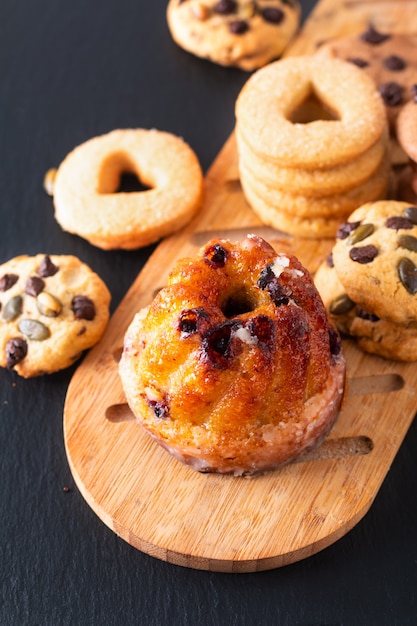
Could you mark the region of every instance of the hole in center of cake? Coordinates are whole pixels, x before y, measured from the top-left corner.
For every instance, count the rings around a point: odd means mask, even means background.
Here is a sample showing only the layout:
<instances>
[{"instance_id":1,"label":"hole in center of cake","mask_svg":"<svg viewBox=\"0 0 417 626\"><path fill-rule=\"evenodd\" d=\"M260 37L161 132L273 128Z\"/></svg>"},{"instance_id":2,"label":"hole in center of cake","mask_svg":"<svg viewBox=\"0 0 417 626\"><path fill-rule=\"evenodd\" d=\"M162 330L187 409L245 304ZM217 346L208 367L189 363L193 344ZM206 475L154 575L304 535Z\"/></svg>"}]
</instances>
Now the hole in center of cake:
<instances>
[{"instance_id":1,"label":"hole in center of cake","mask_svg":"<svg viewBox=\"0 0 417 626\"><path fill-rule=\"evenodd\" d=\"M255 305L250 295L245 290L241 290L228 295L222 304L221 309L226 318L231 318L236 317L243 314L251 312L255 309Z\"/></svg>"},{"instance_id":2,"label":"hole in center of cake","mask_svg":"<svg viewBox=\"0 0 417 626\"><path fill-rule=\"evenodd\" d=\"M336 112L329 109L326 104L322 102L314 92L310 92L306 99L302 101L298 107L290 114L289 119L292 123L303 124L307 124L312 122L321 120L324 121L338 121L340 119Z\"/></svg>"}]
</instances>

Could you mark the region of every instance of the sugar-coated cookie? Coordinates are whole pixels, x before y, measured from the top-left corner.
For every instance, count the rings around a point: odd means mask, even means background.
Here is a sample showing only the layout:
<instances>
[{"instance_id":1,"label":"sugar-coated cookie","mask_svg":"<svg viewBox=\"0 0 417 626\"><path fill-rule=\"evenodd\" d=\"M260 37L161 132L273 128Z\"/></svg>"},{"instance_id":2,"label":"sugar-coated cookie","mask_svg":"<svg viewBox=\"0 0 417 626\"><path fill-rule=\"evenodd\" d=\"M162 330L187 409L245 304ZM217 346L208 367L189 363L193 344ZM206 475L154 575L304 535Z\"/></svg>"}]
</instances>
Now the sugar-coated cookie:
<instances>
[{"instance_id":1,"label":"sugar-coated cookie","mask_svg":"<svg viewBox=\"0 0 417 626\"><path fill-rule=\"evenodd\" d=\"M106 328L109 317L110 293L101 278L76 257L68 255L51 255L39 254L35 256L19 256L8 261L0 266L0 366L14 370L20 375L26 378L54 372L70 366L81 356L82 352L98 342Z\"/></svg>"},{"instance_id":2,"label":"sugar-coated cookie","mask_svg":"<svg viewBox=\"0 0 417 626\"><path fill-rule=\"evenodd\" d=\"M245 84L236 101L236 138L240 180L246 200L263 222L291 234L309 238L334 237L339 224L346 219L353 210L365 203L387 197L391 167L388 126L384 106L373 81L358 68L342 60L300 56L285 58L257 71Z\"/></svg>"},{"instance_id":3,"label":"sugar-coated cookie","mask_svg":"<svg viewBox=\"0 0 417 626\"><path fill-rule=\"evenodd\" d=\"M378 141L387 128L384 105L372 79L351 64L337 59L323 59L312 56L286 57L259 70L247 80L236 101L237 131L251 148L259 156L287 168L318 169L332 167L348 162L361 155ZM335 114L333 119L316 119L308 123L293 122L292 116L298 107L314 95L331 111Z\"/></svg>"},{"instance_id":4,"label":"sugar-coated cookie","mask_svg":"<svg viewBox=\"0 0 417 626\"><path fill-rule=\"evenodd\" d=\"M305 169L281 166L260 157L247 145L242 137L237 134L236 139L238 144L239 160L240 165L249 170L255 177L266 185L273 186L290 193L294 193L313 198L318 198L346 192L366 182L378 169L386 156L387 148L387 138L384 133L371 147L362 154L347 163L328 168Z\"/></svg>"},{"instance_id":5,"label":"sugar-coated cookie","mask_svg":"<svg viewBox=\"0 0 417 626\"><path fill-rule=\"evenodd\" d=\"M387 192L390 163L387 153L379 168L366 180L362 183L347 189L344 193L319 196L312 197L307 194L293 192L265 183L254 175L241 164L240 169L244 187L250 186L252 190L260 199L281 212L301 218L330 218L343 220L346 215L365 202L384 198Z\"/></svg>"},{"instance_id":6,"label":"sugar-coated cookie","mask_svg":"<svg viewBox=\"0 0 417 626\"><path fill-rule=\"evenodd\" d=\"M300 217L294 214L290 214L268 203L252 190L250 186L242 179L242 186L246 199L253 210L258 216L264 224L268 225L279 231L307 239L333 238L340 224L340 217Z\"/></svg>"},{"instance_id":7,"label":"sugar-coated cookie","mask_svg":"<svg viewBox=\"0 0 417 626\"><path fill-rule=\"evenodd\" d=\"M56 219L64 230L81 236L94 245L104 249L135 249L152 243L184 226L200 208L203 200L204 180L200 164L193 150L179 137L162 131L142 129L120 129L89 140L75 148L63 161L58 168L53 186L53 196ZM143 191L129 192L117 192L123 173L135 174L143 185L149 188Z\"/></svg>"},{"instance_id":8,"label":"sugar-coated cookie","mask_svg":"<svg viewBox=\"0 0 417 626\"><path fill-rule=\"evenodd\" d=\"M244 70L251 71L264 65L281 55L299 28L301 11L298 0L170 0L167 9L167 22L174 41L185 50L199 57L206 58L217 64L228 66L236 66Z\"/></svg>"}]
</instances>

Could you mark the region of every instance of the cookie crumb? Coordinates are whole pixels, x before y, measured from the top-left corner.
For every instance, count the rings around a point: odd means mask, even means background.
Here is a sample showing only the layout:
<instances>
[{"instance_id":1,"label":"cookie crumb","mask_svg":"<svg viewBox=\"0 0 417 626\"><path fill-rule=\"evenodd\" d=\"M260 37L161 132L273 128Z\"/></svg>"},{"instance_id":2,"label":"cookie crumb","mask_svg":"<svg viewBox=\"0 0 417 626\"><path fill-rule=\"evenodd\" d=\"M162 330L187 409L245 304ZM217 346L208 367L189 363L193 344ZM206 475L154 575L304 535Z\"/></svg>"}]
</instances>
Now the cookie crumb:
<instances>
[{"instance_id":1,"label":"cookie crumb","mask_svg":"<svg viewBox=\"0 0 417 626\"><path fill-rule=\"evenodd\" d=\"M50 168L46 173L44 177L43 183L43 187L45 191L49 196L53 196L54 192L54 188L56 175L57 171L55 168Z\"/></svg>"}]
</instances>

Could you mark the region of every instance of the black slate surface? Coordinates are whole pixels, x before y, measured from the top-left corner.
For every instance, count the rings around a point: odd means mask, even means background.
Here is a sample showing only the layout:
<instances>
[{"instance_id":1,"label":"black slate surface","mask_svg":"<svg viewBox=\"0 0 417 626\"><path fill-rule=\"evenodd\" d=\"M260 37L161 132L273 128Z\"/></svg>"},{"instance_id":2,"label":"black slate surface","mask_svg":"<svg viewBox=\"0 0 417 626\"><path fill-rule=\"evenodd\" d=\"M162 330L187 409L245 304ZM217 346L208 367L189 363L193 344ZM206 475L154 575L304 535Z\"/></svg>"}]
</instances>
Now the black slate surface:
<instances>
[{"instance_id":1,"label":"black slate surface","mask_svg":"<svg viewBox=\"0 0 417 626\"><path fill-rule=\"evenodd\" d=\"M165 563L139 552L112 533L92 512L72 481L63 445L62 412L65 395L74 368L45 378L24 380L10 372L0 370L0 622L3 626L104 625L132 624L161 625L245 625L314 626L409 625L417 623L417 453L417 423L413 424L369 513L346 537L316 556L282 569L262 573L237 575L190 570ZM206 171L234 127L234 101L248 75L237 70L218 67L181 51L170 39L165 20L166 1L90 0L1 0L0 13L0 263L22 253L70 253L78 256L102 276L112 292L112 311L116 308L153 248L130 252L104 252L61 230L53 216L52 202L41 186L46 169L57 165L71 149L86 139L119 127L154 127L183 136L195 150ZM305 18L315 2L303 1Z\"/></svg>"}]
</instances>

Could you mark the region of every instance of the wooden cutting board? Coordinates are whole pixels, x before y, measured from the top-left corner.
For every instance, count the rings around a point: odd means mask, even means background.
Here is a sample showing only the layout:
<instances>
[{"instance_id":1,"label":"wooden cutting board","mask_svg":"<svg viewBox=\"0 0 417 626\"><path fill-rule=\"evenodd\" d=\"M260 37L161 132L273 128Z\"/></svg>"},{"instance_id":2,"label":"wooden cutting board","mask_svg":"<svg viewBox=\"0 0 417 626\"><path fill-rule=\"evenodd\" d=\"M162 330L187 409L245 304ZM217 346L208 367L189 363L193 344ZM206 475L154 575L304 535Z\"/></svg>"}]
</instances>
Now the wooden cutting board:
<instances>
[{"instance_id":1,"label":"wooden cutting board","mask_svg":"<svg viewBox=\"0 0 417 626\"><path fill-rule=\"evenodd\" d=\"M103 339L86 357L75 373L69 387L64 410L64 434L68 460L76 483L87 502L106 525L134 547L157 558L188 567L226 572L250 572L283 566L318 552L347 533L368 511L412 421L417 407L417 365L395 363L362 353L349 341L344 343L350 388L341 416L327 441L307 458L274 472L249 479L198 473L178 462L156 444L131 418L118 376L118 364L125 331L136 311L149 303L157 289L162 286L174 261L191 253L213 236L225 236L237 241L250 232L260 233L279 250L294 253L313 272L330 250L332 242L296 239L262 226L244 199L238 179L235 140L232 134L206 176L206 198L204 209L184 231L165 240L158 246L115 313ZM345 0L321 0L288 54L312 53L323 38L362 31L370 22L384 31L408 31L417 24L417 2L408 0Z\"/></svg>"}]
</instances>

